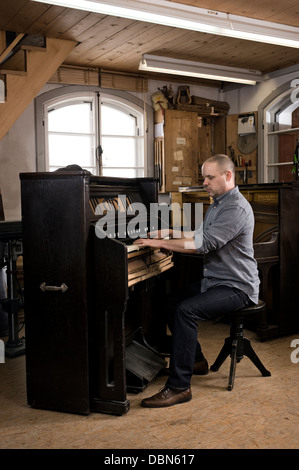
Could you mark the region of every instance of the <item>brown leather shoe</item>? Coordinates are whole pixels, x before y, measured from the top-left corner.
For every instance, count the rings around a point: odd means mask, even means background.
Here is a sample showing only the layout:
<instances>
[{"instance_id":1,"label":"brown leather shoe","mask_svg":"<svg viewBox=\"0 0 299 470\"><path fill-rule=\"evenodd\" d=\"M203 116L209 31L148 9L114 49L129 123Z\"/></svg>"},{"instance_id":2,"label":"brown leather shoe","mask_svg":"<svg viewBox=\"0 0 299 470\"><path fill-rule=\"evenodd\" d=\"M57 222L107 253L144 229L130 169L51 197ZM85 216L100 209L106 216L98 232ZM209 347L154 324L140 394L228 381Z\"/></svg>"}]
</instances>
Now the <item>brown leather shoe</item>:
<instances>
[{"instance_id":1,"label":"brown leather shoe","mask_svg":"<svg viewBox=\"0 0 299 470\"><path fill-rule=\"evenodd\" d=\"M154 408L169 407L181 403L187 402L191 400L192 396L191 389L189 388L183 391L178 391L172 390L165 386L160 392L146 399L142 400L141 404L143 407Z\"/></svg>"},{"instance_id":2,"label":"brown leather shoe","mask_svg":"<svg viewBox=\"0 0 299 470\"><path fill-rule=\"evenodd\" d=\"M204 375L208 374L209 368L208 363L206 359L205 359L201 361L194 362L193 373L195 375Z\"/></svg>"}]
</instances>

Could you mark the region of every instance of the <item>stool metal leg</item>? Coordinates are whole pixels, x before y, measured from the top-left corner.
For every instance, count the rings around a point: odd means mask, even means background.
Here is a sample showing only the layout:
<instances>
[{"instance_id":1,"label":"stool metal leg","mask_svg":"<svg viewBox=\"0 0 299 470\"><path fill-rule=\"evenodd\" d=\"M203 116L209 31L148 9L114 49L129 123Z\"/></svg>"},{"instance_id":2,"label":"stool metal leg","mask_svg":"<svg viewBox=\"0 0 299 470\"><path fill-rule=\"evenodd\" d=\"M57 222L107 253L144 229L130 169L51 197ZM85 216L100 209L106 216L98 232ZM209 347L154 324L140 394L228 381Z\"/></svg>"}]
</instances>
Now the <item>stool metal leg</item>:
<instances>
[{"instance_id":1,"label":"stool metal leg","mask_svg":"<svg viewBox=\"0 0 299 470\"><path fill-rule=\"evenodd\" d=\"M210 366L210 370L217 372L219 369L226 359L231 353L232 347L232 339L231 337L227 337L221 350L214 363Z\"/></svg>"},{"instance_id":2,"label":"stool metal leg","mask_svg":"<svg viewBox=\"0 0 299 470\"><path fill-rule=\"evenodd\" d=\"M228 387L229 392L233 389L236 369L236 364L245 356L247 356L259 370L263 376L271 376L271 374L264 366L253 349L249 340L243 336L243 318L239 316L240 317L234 317L230 326L230 337L226 338L223 346L213 365L209 368L213 371L218 371L221 366L228 356L230 355L231 359Z\"/></svg>"},{"instance_id":3,"label":"stool metal leg","mask_svg":"<svg viewBox=\"0 0 299 470\"><path fill-rule=\"evenodd\" d=\"M235 374L237 359L237 352L238 342L237 340L233 340L232 344L231 353L231 359L230 370L228 386L228 390L230 391L233 389L234 383Z\"/></svg>"},{"instance_id":4,"label":"stool metal leg","mask_svg":"<svg viewBox=\"0 0 299 470\"><path fill-rule=\"evenodd\" d=\"M271 372L267 370L262 363L253 349L251 345L251 343L247 338L243 338L244 350L244 355L246 355L253 363L259 370L263 376L271 376Z\"/></svg>"},{"instance_id":5,"label":"stool metal leg","mask_svg":"<svg viewBox=\"0 0 299 470\"><path fill-rule=\"evenodd\" d=\"M236 369L236 363L241 361L244 356L243 349L243 325L237 321L237 323L233 321L231 324L230 335L233 338L231 352L231 360L228 387L229 392L233 389Z\"/></svg>"}]
</instances>

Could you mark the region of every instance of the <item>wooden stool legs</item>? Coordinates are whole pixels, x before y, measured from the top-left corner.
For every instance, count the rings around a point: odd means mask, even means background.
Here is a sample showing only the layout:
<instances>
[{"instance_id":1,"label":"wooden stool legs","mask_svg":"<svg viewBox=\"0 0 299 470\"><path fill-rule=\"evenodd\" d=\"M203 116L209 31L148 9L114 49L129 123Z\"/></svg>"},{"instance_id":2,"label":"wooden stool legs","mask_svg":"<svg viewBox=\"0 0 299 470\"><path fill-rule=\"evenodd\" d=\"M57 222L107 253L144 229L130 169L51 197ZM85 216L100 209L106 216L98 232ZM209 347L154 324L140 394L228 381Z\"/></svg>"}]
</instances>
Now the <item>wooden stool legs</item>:
<instances>
[{"instance_id":1,"label":"wooden stool legs","mask_svg":"<svg viewBox=\"0 0 299 470\"><path fill-rule=\"evenodd\" d=\"M230 336L226 338L223 346L219 354L214 363L210 368L213 371L218 371L221 366L228 356L230 355L231 359L228 389L230 392L233 388L235 375L236 365L244 356L247 356L259 370L263 376L271 376L271 374L264 366L253 349L249 340L243 336L243 318L237 317L233 317L230 329Z\"/></svg>"}]
</instances>

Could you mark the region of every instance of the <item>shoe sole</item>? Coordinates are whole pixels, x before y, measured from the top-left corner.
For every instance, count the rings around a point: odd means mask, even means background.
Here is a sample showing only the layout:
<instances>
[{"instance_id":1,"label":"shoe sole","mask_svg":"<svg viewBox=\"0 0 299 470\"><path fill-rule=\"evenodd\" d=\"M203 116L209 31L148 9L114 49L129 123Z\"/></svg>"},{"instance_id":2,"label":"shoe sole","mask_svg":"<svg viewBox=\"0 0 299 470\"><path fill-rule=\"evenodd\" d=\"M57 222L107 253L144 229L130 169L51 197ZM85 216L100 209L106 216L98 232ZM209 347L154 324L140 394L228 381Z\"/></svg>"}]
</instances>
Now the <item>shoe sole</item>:
<instances>
[{"instance_id":1,"label":"shoe sole","mask_svg":"<svg viewBox=\"0 0 299 470\"><path fill-rule=\"evenodd\" d=\"M141 406L143 407L150 408L164 408L173 406L177 404L180 404L185 403L191 401L192 397L191 395L189 398L175 402L176 403L161 405L153 405L147 404L143 402L141 402Z\"/></svg>"}]
</instances>

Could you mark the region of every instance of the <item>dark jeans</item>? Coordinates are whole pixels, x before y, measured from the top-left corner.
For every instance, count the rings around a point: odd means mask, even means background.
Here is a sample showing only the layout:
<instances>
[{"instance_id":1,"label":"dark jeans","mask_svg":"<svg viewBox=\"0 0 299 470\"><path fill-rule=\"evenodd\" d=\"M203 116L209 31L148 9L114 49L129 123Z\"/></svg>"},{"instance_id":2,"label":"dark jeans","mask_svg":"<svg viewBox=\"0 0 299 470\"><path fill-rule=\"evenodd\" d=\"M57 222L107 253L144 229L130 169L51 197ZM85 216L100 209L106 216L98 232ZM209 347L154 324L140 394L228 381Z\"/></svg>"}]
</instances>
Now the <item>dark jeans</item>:
<instances>
[{"instance_id":1,"label":"dark jeans","mask_svg":"<svg viewBox=\"0 0 299 470\"><path fill-rule=\"evenodd\" d=\"M198 324L199 320L212 320L226 313L232 312L246 307L252 304L248 296L238 289L226 286L219 286L209 289L205 292L201 293L199 283L192 286L187 294L191 295L178 303L175 309L173 319L169 318L168 322L172 335L172 348L170 360L170 373L166 385L170 388L178 390L184 390L190 387L190 383L193 371L194 360L202 360L204 357L202 353L200 345L197 340Z\"/></svg>"}]
</instances>

